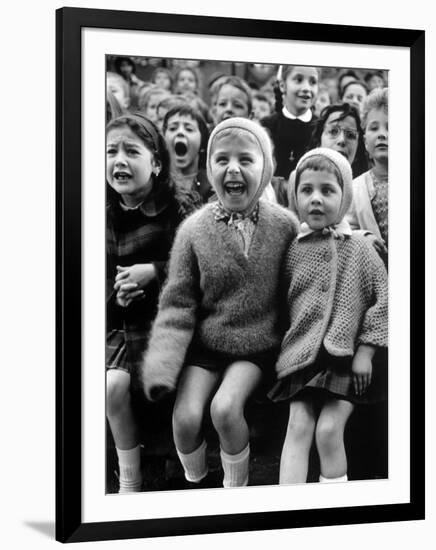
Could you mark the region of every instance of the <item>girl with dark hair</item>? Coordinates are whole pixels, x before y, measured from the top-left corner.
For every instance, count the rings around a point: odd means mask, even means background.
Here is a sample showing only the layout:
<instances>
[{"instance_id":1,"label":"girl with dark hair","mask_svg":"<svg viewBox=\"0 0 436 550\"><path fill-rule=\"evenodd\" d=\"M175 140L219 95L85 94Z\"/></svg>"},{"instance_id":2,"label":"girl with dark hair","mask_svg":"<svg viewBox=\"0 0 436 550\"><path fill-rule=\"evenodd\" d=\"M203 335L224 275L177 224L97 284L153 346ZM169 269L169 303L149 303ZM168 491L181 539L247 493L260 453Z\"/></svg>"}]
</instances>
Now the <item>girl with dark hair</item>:
<instances>
[{"instance_id":1,"label":"girl with dark hair","mask_svg":"<svg viewBox=\"0 0 436 550\"><path fill-rule=\"evenodd\" d=\"M138 430L131 403L131 388L138 387L138 363L142 358L151 324L156 314L158 297L175 231L182 217L169 176L169 155L164 140L153 123L141 115L137 114L118 117L107 124L106 137L107 144L106 157L107 182L108 186L106 219L107 261L107 321L106 366L107 416L116 447L120 472L120 493L141 491L142 480L140 464L140 451Z\"/></svg>"},{"instance_id":2,"label":"girl with dark hair","mask_svg":"<svg viewBox=\"0 0 436 550\"><path fill-rule=\"evenodd\" d=\"M348 103L336 104L327 106L321 113L320 118L318 119L308 146L308 150L318 147L326 147L337 151L343 155L352 166L353 177L356 177L368 169L368 163L360 117L357 109Z\"/></svg>"},{"instance_id":3,"label":"girl with dark hair","mask_svg":"<svg viewBox=\"0 0 436 550\"><path fill-rule=\"evenodd\" d=\"M272 115L261 120L261 124L268 129L274 145L276 165L274 175L288 179L291 172L295 167L299 159L305 151L312 132L316 118L313 113L312 108L318 92L318 80L319 72L316 67L294 66L285 66L280 69L278 76L279 84L279 91L276 96L276 112Z\"/></svg>"},{"instance_id":4,"label":"girl with dark hair","mask_svg":"<svg viewBox=\"0 0 436 550\"><path fill-rule=\"evenodd\" d=\"M136 75L136 66L133 60L129 57L124 57L120 56L115 59L114 64L115 70L127 83L129 87L130 103L130 110L136 109L137 105L138 96L140 89L144 86L145 82L139 79Z\"/></svg>"},{"instance_id":5,"label":"girl with dark hair","mask_svg":"<svg viewBox=\"0 0 436 550\"><path fill-rule=\"evenodd\" d=\"M170 157L170 176L175 188L178 199L182 206L186 203L186 214L203 205L214 193L208 180L205 168L206 152L209 133L206 122L200 112L189 104L179 104L169 109L164 119L163 126L163 131Z\"/></svg>"}]
</instances>

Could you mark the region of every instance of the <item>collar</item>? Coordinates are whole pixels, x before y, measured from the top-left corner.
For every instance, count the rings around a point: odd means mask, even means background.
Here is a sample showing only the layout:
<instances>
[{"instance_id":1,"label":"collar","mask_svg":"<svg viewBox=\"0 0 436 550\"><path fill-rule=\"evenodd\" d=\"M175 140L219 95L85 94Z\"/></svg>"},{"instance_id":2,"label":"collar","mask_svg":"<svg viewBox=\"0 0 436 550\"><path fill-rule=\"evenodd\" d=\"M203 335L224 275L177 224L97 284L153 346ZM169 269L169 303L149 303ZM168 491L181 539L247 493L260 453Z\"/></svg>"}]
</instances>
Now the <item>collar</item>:
<instances>
[{"instance_id":1,"label":"collar","mask_svg":"<svg viewBox=\"0 0 436 550\"><path fill-rule=\"evenodd\" d=\"M303 122L309 122L312 120L313 114L311 109L309 107L302 115L296 116L289 111L286 107L287 106L283 106L282 111L283 114L286 118L295 120L296 119L300 120Z\"/></svg>"},{"instance_id":2,"label":"collar","mask_svg":"<svg viewBox=\"0 0 436 550\"><path fill-rule=\"evenodd\" d=\"M212 208L214 215L216 221L223 221L227 223L228 226L233 225L242 220L248 219L252 221L253 223L257 223L259 216L259 205L257 204L254 210L249 216L245 216L238 212L228 212L223 206L219 200L213 203Z\"/></svg>"},{"instance_id":3,"label":"collar","mask_svg":"<svg viewBox=\"0 0 436 550\"><path fill-rule=\"evenodd\" d=\"M151 199L145 202L144 201L133 207L130 207L119 201L119 206L123 212L140 212L148 217L155 217L167 208L168 204L163 202L160 205L158 201Z\"/></svg>"},{"instance_id":4,"label":"collar","mask_svg":"<svg viewBox=\"0 0 436 550\"><path fill-rule=\"evenodd\" d=\"M310 228L306 222L303 222L300 227L300 231L297 236L297 240L300 240L314 233L319 233L323 235L327 235L331 234L333 238L337 238L340 239L346 236L351 236L352 232L351 228L349 224L346 220L342 220L340 223L327 226L321 230L314 230Z\"/></svg>"}]
</instances>

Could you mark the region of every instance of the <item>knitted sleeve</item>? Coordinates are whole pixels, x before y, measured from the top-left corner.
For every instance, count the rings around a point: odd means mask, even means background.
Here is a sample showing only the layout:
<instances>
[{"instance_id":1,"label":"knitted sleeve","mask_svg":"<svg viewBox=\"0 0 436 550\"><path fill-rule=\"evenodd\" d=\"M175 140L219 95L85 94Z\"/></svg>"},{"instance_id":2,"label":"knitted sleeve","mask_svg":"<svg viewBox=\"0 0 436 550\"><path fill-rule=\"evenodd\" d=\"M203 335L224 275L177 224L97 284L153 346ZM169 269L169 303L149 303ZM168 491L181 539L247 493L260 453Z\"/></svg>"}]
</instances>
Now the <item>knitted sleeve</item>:
<instances>
[{"instance_id":1,"label":"knitted sleeve","mask_svg":"<svg viewBox=\"0 0 436 550\"><path fill-rule=\"evenodd\" d=\"M358 339L358 344L365 344L382 347L387 347L388 343L388 282L386 269L379 258L377 257L376 267L375 267L372 278L372 286L374 299L372 304L365 313Z\"/></svg>"},{"instance_id":2,"label":"knitted sleeve","mask_svg":"<svg viewBox=\"0 0 436 550\"><path fill-rule=\"evenodd\" d=\"M158 311L151 333L148 348L144 357L142 368L142 383L147 397L151 400L155 400L163 394L175 390L178 377L184 362L185 355L194 331L196 318L196 311L199 299L198 276L198 269L195 255L192 246L191 230L192 226L191 219L181 226L176 236L170 258L167 281L161 293Z\"/></svg>"}]
</instances>

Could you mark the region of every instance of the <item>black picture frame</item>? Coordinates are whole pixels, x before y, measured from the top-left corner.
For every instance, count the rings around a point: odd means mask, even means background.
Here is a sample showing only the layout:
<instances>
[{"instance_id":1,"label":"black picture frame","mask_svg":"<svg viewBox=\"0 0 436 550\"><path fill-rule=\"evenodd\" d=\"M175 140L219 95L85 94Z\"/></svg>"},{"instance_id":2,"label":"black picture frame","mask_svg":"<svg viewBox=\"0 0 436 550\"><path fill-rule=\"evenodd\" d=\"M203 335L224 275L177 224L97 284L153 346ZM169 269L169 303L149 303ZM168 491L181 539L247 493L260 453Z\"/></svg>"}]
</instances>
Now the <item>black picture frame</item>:
<instances>
[{"instance_id":1,"label":"black picture frame","mask_svg":"<svg viewBox=\"0 0 436 550\"><path fill-rule=\"evenodd\" d=\"M61 8L56 12L56 133L57 143L56 160L57 194L56 203L57 301L56 324L57 328L56 435L56 540L63 542L72 542L260 530L344 524L373 523L425 519L424 413L424 278L425 221L424 212L425 68L425 32L418 30L377 28L225 18L71 8ZM223 515L86 523L82 521L82 480L81 401L82 381L80 367L82 360L82 245L81 126L82 113L81 96L81 58L82 44L81 31L84 27L244 37L402 47L410 49L410 122L411 128L410 167L411 261L410 265L411 301L410 364L414 366L410 370L410 502L394 504Z\"/></svg>"}]
</instances>

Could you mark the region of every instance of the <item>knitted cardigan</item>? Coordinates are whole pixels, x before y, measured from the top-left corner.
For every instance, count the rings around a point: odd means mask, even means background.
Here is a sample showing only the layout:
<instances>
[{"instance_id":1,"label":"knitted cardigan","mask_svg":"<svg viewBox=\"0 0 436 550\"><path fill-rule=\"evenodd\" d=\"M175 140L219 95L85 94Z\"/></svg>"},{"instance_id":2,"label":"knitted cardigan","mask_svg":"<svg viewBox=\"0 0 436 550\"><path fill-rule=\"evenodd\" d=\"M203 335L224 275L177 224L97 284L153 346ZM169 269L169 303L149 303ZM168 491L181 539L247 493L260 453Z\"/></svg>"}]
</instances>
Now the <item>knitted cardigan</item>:
<instances>
[{"instance_id":1,"label":"knitted cardigan","mask_svg":"<svg viewBox=\"0 0 436 550\"><path fill-rule=\"evenodd\" d=\"M154 390L164 388L168 391L175 389L178 377L184 363L185 355L191 341L214 351L241 357L279 347L283 333L279 325L279 274L285 253L298 230L298 222L292 213L277 205L263 200L259 200L259 215L247 258L237 239L236 230L225 222L215 220L212 204L208 204L188 218L179 228L170 257L168 280L161 293L158 313L152 331L142 370L144 388L148 398L153 399Z\"/></svg>"},{"instance_id":2,"label":"knitted cardigan","mask_svg":"<svg viewBox=\"0 0 436 550\"><path fill-rule=\"evenodd\" d=\"M356 230L360 229L369 231L380 239L382 239L379 227L375 218L371 202L376 193L370 171L368 171L353 180L353 202L347 214L346 218L352 229Z\"/></svg>"},{"instance_id":3,"label":"knitted cardigan","mask_svg":"<svg viewBox=\"0 0 436 550\"><path fill-rule=\"evenodd\" d=\"M278 362L276 367L278 378L282 378L313 363L320 349L322 344L332 356L353 356L359 343L386 348L388 339L388 291L387 274L383 263L374 248L368 244L363 236L354 234L350 237L334 238L331 234L323 235L317 232L292 243L284 262L284 278L288 287L287 306L290 313L289 328L284 338Z\"/></svg>"}]
</instances>

